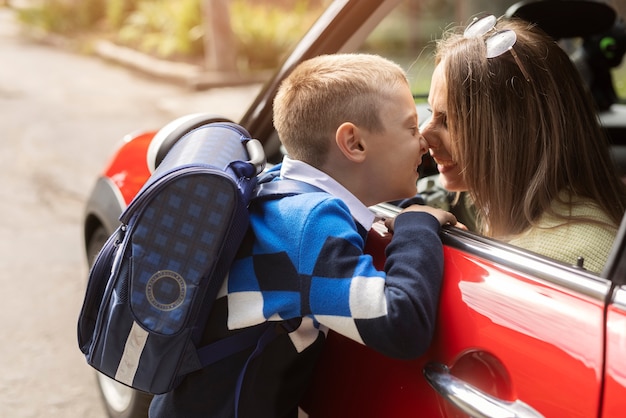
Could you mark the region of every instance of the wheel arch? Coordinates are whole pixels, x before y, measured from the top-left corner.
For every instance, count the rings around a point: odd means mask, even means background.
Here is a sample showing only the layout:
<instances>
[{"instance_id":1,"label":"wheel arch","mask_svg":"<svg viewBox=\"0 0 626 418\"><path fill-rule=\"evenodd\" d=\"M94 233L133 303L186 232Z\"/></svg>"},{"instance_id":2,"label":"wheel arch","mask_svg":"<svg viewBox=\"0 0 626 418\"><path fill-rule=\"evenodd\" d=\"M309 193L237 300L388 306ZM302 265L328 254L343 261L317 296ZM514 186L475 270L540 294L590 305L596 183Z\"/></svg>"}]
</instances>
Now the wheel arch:
<instances>
[{"instance_id":1,"label":"wheel arch","mask_svg":"<svg viewBox=\"0 0 626 418\"><path fill-rule=\"evenodd\" d=\"M84 248L87 257L91 256L88 252L89 243L98 227L103 227L109 235L120 225L119 217L126 206L122 194L115 184L108 177L99 177L87 202L85 210L83 230Z\"/></svg>"}]
</instances>

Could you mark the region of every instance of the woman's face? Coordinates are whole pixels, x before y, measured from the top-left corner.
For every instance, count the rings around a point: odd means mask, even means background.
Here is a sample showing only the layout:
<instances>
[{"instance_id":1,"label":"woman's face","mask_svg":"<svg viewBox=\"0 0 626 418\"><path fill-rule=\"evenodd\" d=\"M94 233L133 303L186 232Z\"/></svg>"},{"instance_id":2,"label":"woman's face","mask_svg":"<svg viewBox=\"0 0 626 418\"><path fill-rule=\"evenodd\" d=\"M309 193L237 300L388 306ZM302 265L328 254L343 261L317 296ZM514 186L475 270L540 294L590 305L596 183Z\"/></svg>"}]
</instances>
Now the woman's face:
<instances>
[{"instance_id":1,"label":"woman's face","mask_svg":"<svg viewBox=\"0 0 626 418\"><path fill-rule=\"evenodd\" d=\"M432 117L421 130L423 135L428 143L431 155L437 164L441 183L444 188L449 191L466 191L467 187L463 178L461 167L453 160L451 149L451 141L448 129L447 92L447 86L445 78L443 61L435 67L432 77L431 84L428 100L432 113Z\"/></svg>"}]
</instances>

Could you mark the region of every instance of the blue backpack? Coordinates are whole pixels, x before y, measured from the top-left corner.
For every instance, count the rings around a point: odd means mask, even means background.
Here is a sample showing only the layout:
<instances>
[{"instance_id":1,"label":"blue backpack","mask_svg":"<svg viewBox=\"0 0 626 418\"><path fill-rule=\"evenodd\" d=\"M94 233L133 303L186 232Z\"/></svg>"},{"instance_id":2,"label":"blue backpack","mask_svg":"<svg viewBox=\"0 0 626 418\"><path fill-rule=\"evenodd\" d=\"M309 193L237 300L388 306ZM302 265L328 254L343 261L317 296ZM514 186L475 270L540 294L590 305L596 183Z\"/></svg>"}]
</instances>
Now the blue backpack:
<instances>
[{"instance_id":1,"label":"blue backpack","mask_svg":"<svg viewBox=\"0 0 626 418\"><path fill-rule=\"evenodd\" d=\"M99 253L90 271L85 297L78 321L78 344L88 363L102 373L130 387L153 394L162 394L173 389L190 373L263 341L259 350L276 334L275 326L254 327L203 347L198 346L210 311L248 227L248 205L251 199L272 199L294 194L319 190L313 186L295 181L259 182L257 176L266 165L262 145L251 137L242 126L226 122L216 122L197 127L177 141L120 217L121 225L109 238Z\"/></svg>"}]
</instances>

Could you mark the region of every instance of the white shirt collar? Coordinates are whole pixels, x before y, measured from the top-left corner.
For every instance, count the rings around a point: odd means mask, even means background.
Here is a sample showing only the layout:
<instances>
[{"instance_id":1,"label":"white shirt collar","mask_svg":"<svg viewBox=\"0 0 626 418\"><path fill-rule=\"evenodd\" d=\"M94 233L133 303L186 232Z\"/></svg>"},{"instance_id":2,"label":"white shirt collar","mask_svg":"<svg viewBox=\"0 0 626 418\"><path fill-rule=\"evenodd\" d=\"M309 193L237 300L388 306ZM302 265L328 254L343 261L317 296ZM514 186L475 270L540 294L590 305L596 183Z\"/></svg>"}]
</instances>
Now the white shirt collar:
<instances>
[{"instance_id":1,"label":"white shirt collar","mask_svg":"<svg viewBox=\"0 0 626 418\"><path fill-rule=\"evenodd\" d=\"M374 222L375 216L366 206L341 184L325 173L302 161L291 159L285 156L282 163L280 174L282 178L297 180L313 185L342 200L348 207L352 216L360 224L368 231Z\"/></svg>"}]
</instances>

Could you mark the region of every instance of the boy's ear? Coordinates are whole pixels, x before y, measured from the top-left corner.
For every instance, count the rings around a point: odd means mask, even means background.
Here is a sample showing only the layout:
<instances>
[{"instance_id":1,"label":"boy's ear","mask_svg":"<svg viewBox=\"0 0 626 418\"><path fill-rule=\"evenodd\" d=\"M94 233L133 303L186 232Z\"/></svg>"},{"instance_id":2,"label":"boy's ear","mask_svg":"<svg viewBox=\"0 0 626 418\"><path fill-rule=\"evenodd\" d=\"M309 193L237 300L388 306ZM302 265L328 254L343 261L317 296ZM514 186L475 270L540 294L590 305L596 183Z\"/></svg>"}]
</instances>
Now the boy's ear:
<instances>
[{"instance_id":1,"label":"boy's ear","mask_svg":"<svg viewBox=\"0 0 626 418\"><path fill-rule=\"evenodd\" d=\"M352 123L346 122L339 126L336 132L336 144L345 157L349 160L355 162L361 162L365 159L366 151L364 140L362 136L362 130Z\"/></svg>"}]
</instances>

